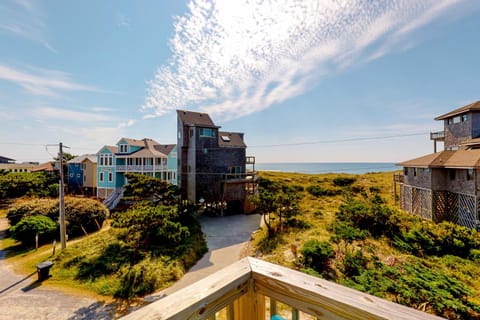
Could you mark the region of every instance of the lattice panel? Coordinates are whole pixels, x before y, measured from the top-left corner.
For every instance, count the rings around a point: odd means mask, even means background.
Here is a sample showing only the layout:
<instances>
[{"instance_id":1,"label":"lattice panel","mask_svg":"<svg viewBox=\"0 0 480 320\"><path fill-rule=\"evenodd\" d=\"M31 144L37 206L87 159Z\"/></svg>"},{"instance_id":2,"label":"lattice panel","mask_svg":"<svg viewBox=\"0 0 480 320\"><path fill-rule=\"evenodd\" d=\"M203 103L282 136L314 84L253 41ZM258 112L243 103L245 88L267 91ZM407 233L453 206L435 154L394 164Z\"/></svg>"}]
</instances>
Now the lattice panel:
<instances>
[{"instance_id":1,"label":"lattice panel","mask_svg":"<svg viewBox=\"0 0 480 320\"><path fill-rule=\"evenodd\" d=\"M420 218L431 220L432 218L432 195L430 190L419 189L417 188L412 188L412 213L416 215L422 217Z\"/></svg>"},{"instance_id":2,"label":"lattice panel","mask_svg":"<svg viewBox=\"0 0 480 320\"><path fill-rule=\"evenodd\" d=\"M450 221L454 223L458 223L458 216L459 218L458 210L459 194L450 192L446 192L445 206L446 208L445 216L445 220Z\"/></svg>"},{"instance_id":3,"label":"lattice panel","mask_svg":"<svg viewBox=\"0 0 480 320\"><path fill-rule=\"evenodd\" d=\"M401 208L406 211L411 213L412 211L412 190L411 186L401 185L400 190L400 200Z\"/></svg>"},{"instance_id":4,"label":"lattice panel","mask_svg":"<svg viewBox=\"0 0 480 320\"><path fill-rule=\"evenodd\" d=\"M458 214L458 218L457 223L460 225L466 226L470 228L476 228L477 226L476 198L474 196L464 195L458 195L458 208L457 210Z\"/></svg>"},{"instance_id":5,"label":"lattice panel","mask_svg":"<svg viewBox=\"0 0 480 320\"><path fill-rule=\"evenodd\" d=\"M442 191L436 191L434 192L433 193L433 204L432 202L433 210L432 217L434 222L440 222L446 220L447 213L448 209L447 206L447 202L448 192Z\"/></svg>"}]
</instances>

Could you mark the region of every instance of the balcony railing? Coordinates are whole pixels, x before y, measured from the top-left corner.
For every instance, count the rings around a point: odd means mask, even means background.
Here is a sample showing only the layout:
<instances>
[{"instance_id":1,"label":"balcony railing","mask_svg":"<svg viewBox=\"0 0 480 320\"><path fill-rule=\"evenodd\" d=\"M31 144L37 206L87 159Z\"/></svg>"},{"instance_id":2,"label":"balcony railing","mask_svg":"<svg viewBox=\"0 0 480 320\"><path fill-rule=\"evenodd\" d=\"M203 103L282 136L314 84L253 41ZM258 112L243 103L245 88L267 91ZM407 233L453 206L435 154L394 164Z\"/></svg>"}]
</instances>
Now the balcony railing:
<instances>
[{"instance_id":1,"label":"balcony railing","mask_svg":"<svg viewBox=\"0 0 480 320\"><path fill-rule=\"evenodd\" d=\"M140 309L124 317L125 320L156 319L161 320L172 319L203 319L210 320L220 318L228 320L266 320L280 313L283 317L287 307L290 314L287 318L292 319L415 319L429 320L441 318L330 282L289 269L256 259L248 257L193 284ZM277 307L281 303L283 308Z\"/></svg>"},{"instance_id":2,"label":"balcony railing","mask_svg":"<svg viewBox=\"0 0 480 320\"><path fill-rule=\"evenodd\" d=\"M116 168L117 172L154 172L152 171L158 172L167 170L167 167L164 165L117 165Z\"/></svg>"},{"instance_id":3,"label":"balcony railing","mask_svg":"<svg viewBox=\"0 0 480 320\"><path fill-rule=\"evenodd\" d=\"M394 174L394 181L400 183L404 183L404 175L402 174Z\"/></svg>"},{"instance_id":4,"label":"balcony railing","mask_svg":"<svg viewBox=\"0 0 480 320\"><path fill-rule=\"evenodd\" d=\"M224 174L223 176L223 180L228 183L247 182L254 182L258 179L258 175L256 171L251 171L253 172L241 173L236 173Z\"/></svg>"},{"instance_id":5,"label":"balcony railing","mask_svg":"<svg viewBox=\"0 0 480 320\"><path fill-rule=\"evenodd\" d=\"M445 132L443 131L439 131L437 132L431 132L430 135L430 140L436 140L443 141L445 138Z\"/></svg>"}]
</instances>

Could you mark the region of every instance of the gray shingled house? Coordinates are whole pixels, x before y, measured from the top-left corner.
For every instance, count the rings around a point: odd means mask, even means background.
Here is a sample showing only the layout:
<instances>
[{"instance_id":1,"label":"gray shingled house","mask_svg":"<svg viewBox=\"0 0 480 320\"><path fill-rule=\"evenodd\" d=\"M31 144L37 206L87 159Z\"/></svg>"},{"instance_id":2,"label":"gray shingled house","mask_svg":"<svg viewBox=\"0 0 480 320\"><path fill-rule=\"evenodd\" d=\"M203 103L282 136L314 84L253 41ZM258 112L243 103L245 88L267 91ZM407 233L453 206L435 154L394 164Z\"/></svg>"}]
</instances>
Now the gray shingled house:
<instances>
[{"instance_id":1,"label":"gray shingled house","mask_svg":"<svg viewBox=\"0 0 480 320\"><path fill-rule=\"evenodd\" d=\"M255 157L246 156L246 146L243 133L219 131L220 126L216 126L208 114L189 111L177 110L177 121L178 135L177 139L178 157L179 186L182 192L182 199L191 201L195 203L203 203L211 207L218 208L221 213L226 209L227 213L246 212L251 211L250 196L256 192L257 176L254 169ZM249 171L247 165L252 165Z\"/></svg>"},{"instance_id":2,"label":"gray shingled house","mask_svg":"<svg viewBox=\"0 0 480 320\"><path fill-rule=\"evenodd\" d=\"M439 222L445 220L450 221L479 230L480 190L480 100L435 118L437 120L444 122L444 131L434 132L429 135L434 142L434 153L397 164L403 167L403 174L395 176L395 183L400 185L400 205L402 209L427 219ZM444 141L444 151L436 152L438 141Z\"/></svg>"}]
</instances>

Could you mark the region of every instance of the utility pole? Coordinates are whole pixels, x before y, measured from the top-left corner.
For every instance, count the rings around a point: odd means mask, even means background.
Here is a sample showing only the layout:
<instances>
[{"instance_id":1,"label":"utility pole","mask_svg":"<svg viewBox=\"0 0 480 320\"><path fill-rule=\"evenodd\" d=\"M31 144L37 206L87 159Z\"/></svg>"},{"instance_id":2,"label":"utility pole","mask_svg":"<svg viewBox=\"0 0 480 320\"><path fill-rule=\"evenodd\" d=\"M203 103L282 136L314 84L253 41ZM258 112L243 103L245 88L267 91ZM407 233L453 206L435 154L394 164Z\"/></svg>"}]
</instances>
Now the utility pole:
<instances>
[{"instance_id":1,"label":"utility pole","mask_svg":"<svg viewBox=\"0 0 480 320\"><path fill-rule=\"evenodd\" d=\"M59 144L59 149L60 171L60 177L59 204L59 208L60 218L59 216L60 224L60 234L61 246L61 250L64 250L66 247L66 235L65 214L64 191L64 184L63 161L63 145L61 141Z\"/></svg>"}]
</instances>

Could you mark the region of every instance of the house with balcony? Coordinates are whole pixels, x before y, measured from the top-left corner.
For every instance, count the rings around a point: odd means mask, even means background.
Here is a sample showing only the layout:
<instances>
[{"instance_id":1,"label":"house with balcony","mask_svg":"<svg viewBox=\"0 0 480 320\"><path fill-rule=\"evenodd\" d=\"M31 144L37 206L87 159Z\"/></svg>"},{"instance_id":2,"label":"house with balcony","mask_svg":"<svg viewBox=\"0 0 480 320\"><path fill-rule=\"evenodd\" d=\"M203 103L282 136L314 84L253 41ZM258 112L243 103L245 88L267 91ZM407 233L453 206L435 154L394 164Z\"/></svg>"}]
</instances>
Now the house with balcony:
<instances>
[{"instance_id":1,"label":"house with balcony","mask_svg":"<svg viewBox=\"0 0 480 320\"><path fill-rule=\"evenodd\" d=\"M243 133L222 131L212 120L208 114L197 112L177 110L177 121L178 137L177 144L178 152L179 184L183 199L215 208L223 215L224 209L228 212L247 212L253 209L250 198L257 191L257 176L255 172L255 157L246 155L246 146Z\"/></svg>"},{"instance_id":2,"label":"house with balcony","mask_svg":"<svg viewBox=\"0 0 480 320\"><path fill-rule=\"evenodd\" d=\"M94 154L86 154L74 158L67 162L67 167L68 173L67 184L70 192L75 193L79 193L87 195L96 195L97 177L97 156Z\"/></svg>"},{"instance_id":3,"label":"house with balcony","mask_svg":"<svg viewBox=\"0 0 480 320\"><path fill-rule=\"evenodd\" d=\"M115 146L105 146L97 152L97 197L105 199L115 192L119 194L123 185L127 184L126 173L136 173L143 174L158 178L172 184L177 185L177 147L173 144L163 145L151 139L146 138L139 140L127 138L121 138Z\"/></svg>"},{"instance_id":4,"label":"house with balcony","mask_svg":"<svg viewBox=\"0 0 480 320\"><path fill-rule=\"evenodd\" d=\"M427 219L439 222L446 220L478 230L480 225L480 100L439 116L434 120L443 121L444 131L431 133L430 137L434 142L434 153L399 163L398 165L403 167L403 174L395 176L395 185L400 184L400 205L402 209ZM444 142L444 151L437 151L437 142Z\"/></svg>"}]
</instances>

